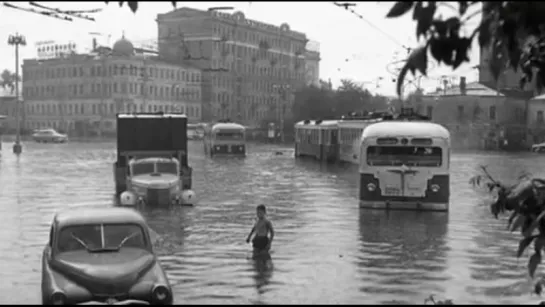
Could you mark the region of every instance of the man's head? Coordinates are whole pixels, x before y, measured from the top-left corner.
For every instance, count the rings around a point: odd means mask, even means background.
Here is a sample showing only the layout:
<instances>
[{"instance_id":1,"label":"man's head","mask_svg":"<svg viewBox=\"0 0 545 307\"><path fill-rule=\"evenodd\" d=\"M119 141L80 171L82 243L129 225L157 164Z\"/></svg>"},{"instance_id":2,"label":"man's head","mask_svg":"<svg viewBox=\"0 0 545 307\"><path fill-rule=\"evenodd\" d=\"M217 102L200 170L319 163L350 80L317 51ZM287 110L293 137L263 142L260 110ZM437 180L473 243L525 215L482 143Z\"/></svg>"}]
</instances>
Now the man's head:
<instances>
[{"instance_id":1,"label":"man's head","mask_svg":"<svg viewBox=\"0 0 545 307\"><path fill-rule=\"evenodd\" d=\"M266 215L266 209L265 205L261 204L259 205L258 205L256 209L257 217L261 219Z\"/></svg>"},{"instance_id":2,"label":"man's head","mask_svg":"<svg viewBox=\"0 0 545 307\"><path fill-rule=\"evenodd\" d=\"M535 179L533 180L532 181L534 194L539 203L544 203L545 201L545 181L544 181L540 179Z\"/></svg>"}]
</instances>

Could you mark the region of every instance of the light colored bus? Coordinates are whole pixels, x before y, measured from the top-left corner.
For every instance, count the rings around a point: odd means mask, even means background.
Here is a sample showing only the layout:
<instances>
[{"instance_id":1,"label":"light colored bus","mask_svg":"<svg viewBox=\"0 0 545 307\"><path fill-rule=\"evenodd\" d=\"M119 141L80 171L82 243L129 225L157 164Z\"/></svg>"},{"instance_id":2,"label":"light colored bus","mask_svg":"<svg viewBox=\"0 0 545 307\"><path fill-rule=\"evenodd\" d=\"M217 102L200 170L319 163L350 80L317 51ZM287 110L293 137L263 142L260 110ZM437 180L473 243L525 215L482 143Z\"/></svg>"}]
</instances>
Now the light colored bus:
<instances>
[{"instance_id":1,"label":"light colored bus","mask_svg":"<svg viewBox=\"0 0 545 307\"><path fill-rule=\"evenodd\" d=\"M368 126L362 133L359 168L360 176L360 206L369 208L419 210L448 211L449 206L450 186L449 168L450 164L450 134L446 128L438 124L422 121L385 121Z\"/></svg>"},{"instance_id":2,"label":"light colored bus","mask_svg":"<svg viewBox=\"0 0 545 307\"><path fill-rule=\"evenodd\" d=\"M359 165L359 157L361 141L361 137L364 130L367 127L382 120L382 118L355 118L343 117L338 123L338 134L339 152L338 157L339 161Z\"/></svg>"},{"instance_id":3,"label":"light colored bus","mask_svg":"<svg viewBox=\"0 0 545 307\"><path fill-rule=\"evenodd\" d=\"M313 157L319 161L328 162L336 162L338 157L338 120L306 120L296 123L295 128L295 157Z\"/></svg>"},{"instance_id":4,"label":"light colored bus","mask_svg":"<svg viewBox=\"0 0 545 307\"><path fill-rule=\"evenodd\" d=\"M204 137L204 149L206 154L212 156L223 155L242 156L246 156L246 128L240 124L230 123L217 123L206 127Z\"/></svg>"}]
</instances>

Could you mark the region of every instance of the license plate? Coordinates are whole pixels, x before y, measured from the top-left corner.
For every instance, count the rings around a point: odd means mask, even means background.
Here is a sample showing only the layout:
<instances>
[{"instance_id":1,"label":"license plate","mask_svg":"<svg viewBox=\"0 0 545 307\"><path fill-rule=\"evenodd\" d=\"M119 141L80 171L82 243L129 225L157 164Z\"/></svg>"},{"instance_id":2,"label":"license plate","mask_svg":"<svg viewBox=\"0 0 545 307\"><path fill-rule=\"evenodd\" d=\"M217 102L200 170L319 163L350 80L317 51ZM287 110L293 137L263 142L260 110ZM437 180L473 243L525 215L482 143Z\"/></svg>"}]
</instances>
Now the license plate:
<instances>
[{"instance_id":1,"label":"license plate","mask_svg":"<svg viewBox=\"0 0 545 307\"><path fill-rule=\"evenodd\" d=\"M388 196L399 196L400 194L400 189L398 188L390 187L386 187L385 190L385 195Z\"/></svg>"}]
</instances>

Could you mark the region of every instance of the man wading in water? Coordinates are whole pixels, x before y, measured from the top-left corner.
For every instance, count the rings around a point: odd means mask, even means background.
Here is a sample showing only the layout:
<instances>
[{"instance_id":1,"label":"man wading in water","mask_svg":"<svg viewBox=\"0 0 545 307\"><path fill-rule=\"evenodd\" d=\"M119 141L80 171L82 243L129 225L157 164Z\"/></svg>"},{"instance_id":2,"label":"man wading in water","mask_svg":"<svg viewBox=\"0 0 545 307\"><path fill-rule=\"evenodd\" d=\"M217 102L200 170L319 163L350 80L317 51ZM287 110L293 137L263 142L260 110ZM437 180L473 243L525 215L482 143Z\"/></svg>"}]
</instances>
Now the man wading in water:
<instances>
[{"instance_id":1,"label":"man wading in water","mask_svg":"<svg viewBox=\"0 0 545 307\"><path fill-rule=\"evenodd\" d=\"M274 230L272 224L266 217L266 206L262 204L257 206L256 212L258 219L247 238L246 242L249 243L252 235L255 233L255 237L252 241L254 253L265 252L269 252L274 236ZM267 236L270 232L270 238Z\"/></svg>"}]
</instances>

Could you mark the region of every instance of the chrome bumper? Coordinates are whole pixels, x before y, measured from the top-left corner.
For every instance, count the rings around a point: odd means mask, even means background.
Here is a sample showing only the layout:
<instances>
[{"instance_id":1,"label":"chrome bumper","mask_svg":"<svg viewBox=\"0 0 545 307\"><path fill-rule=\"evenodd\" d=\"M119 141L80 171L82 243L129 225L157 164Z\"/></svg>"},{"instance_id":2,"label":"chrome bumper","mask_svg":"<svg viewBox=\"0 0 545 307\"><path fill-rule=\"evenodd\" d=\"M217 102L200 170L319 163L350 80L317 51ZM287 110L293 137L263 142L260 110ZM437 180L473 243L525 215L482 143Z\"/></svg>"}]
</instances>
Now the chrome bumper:
<instances>
[{"instance_id":1,"label":"chrome bumper","mask_svg":"<svg viewBox=\"0 0 545 307\"><path fill-rule=\"evenodd\" d=\"M150 303L145 301L140 300L128 299L129 300L115 301L108 302L90 301L77 304L78 305L150 305Z\"/></svg>"}]
</instances>

